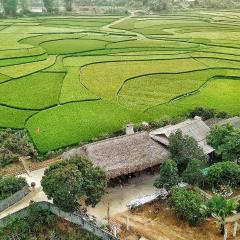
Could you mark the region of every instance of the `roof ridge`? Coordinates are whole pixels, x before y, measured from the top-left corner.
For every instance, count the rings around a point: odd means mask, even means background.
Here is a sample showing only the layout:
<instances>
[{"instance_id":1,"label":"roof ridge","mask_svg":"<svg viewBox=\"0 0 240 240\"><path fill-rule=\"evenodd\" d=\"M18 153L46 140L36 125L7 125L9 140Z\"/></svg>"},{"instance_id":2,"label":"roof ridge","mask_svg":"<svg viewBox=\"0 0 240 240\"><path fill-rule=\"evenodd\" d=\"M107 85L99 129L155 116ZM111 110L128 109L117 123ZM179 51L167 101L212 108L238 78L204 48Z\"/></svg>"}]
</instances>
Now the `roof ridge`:
<instances>
[{"instance_id":1,"label":"roof ridge","mask_svg":"<svg viewBox=\"0 0 240 240\"><path fill-rule=\"evenodd\" d=\"M107 142L113 140L121 139L126 137L137 136L135 135L145 134L149 135L150 134L146 131L139 131L141 132L136 132L132 134L127 135L127 134L122 135L110 138L108 138L101 140L95 141L91 143L88 143L82 146L83 147L85 147L95 145L99 143L102 143Z\"/></svg>"}]
</instances>

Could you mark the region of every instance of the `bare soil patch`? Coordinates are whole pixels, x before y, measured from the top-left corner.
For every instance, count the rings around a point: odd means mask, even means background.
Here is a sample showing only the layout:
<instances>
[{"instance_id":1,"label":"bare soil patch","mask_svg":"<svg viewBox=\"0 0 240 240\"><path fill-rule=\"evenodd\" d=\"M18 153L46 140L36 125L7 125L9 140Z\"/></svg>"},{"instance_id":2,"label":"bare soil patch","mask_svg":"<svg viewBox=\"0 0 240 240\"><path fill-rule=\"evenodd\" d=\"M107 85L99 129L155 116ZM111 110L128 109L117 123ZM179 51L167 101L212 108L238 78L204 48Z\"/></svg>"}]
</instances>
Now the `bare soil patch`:
<instances>
[{"instance_id":1,"label":"bare soil patch","mask_svg":"<svg viewBox=\"0 0 240 240\"><path fill-rule=\"evenodd\" d=\"M127 211L123 213L116 215L113 222L117 222L120 226L121 230L119 234L120 239L138 239L142 236L150 240L222 240L223 236L219 232L218 227L214 219L210 218L206 220L199 224L199 226L193 227L189 226L187 223L177 217L174 211L168 208L165 203L154 202L156 203L149 204L142 207L137 210L131 211ZM234 225L230 224L227 227L230 236L232 232L233 226ZM127 216L129 219L129 231L126 231L126 220ZM235 240L240 239L240 230L238 230L238 236ZM229 236L228 240L231 240L235 238Z\"/></svg>"}]
</instances>

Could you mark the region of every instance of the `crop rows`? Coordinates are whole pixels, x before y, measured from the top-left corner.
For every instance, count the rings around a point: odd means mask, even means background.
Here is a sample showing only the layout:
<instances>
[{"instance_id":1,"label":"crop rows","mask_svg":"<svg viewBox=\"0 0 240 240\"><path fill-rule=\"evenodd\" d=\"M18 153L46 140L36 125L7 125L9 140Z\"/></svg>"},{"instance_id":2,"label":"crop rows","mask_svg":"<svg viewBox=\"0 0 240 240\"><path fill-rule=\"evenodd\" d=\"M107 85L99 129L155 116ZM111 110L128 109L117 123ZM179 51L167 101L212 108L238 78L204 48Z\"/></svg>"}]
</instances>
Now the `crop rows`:
<instances>
[{"instance_id":1,"label":"crop rows","mask_svg":"<svg viewBox=\"0 0 240 240\"><path fill-rule=\"evenodd\" d=\"M217 13L208 11L204 14L186 12L173 15L162 15L158 17L126 17L114 24L120 17L101 16L91 17L52 17L9 19L0 19L0 127L7 128L27 129L39 151L44 152L78 143L92 140L105 134L117 131L129 122L149 121L166 117L180 116L184 114L191 108L197 106L204 106L211 107L233 114L240 113L240 46L239 42L240 32L240 19L236 12Z\"/></svg>"}]
</instances>

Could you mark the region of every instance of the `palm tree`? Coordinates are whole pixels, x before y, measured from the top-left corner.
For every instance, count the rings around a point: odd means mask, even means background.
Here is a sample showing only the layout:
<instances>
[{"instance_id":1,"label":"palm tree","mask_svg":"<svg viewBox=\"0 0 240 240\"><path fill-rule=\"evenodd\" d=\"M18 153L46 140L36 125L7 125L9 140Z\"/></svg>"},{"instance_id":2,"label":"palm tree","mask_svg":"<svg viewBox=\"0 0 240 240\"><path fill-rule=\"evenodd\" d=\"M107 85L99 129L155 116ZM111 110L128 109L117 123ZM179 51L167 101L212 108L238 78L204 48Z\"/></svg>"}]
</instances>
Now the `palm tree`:
<instances>
[{"instance_id":1,"label":"palm tree","mask_svg":"<svg viewBox=\"0 0 240 240\"><path fill-rule=\"evenodd\" d=\"M226 199L220 194L216 194L218 195L214 195L208 202L207 206L212 216L216 218L220 228L221 233L224 234L225 232L226 217L230 216L231 215L236 214L237 204L237 202L233 199Z\"/></svg>"}]
</instances>

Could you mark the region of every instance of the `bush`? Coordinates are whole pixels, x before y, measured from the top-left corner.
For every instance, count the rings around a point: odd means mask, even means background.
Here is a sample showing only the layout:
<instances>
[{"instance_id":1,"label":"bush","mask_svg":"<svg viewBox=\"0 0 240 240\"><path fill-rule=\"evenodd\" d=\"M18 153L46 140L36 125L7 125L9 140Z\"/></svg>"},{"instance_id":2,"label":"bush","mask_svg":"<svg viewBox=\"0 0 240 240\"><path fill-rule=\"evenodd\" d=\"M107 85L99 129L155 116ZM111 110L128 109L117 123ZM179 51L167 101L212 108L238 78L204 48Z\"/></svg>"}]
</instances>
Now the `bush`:
<instances>
[{"instance_id":1,"label":"bush","mask_svg":"<svg viewBox=\"0 0 240 240\"><path fill-rule=\"evenodd\" d=\"M232 125L228 124L221 126L216 126L212 128L208 137L207 138L207 142L217 151L215 151L218 156L224 161L230 161L239 160L240 158L240 150L239 152L240 146L240 131L239 129L235 129Z\"/></svg>"},{"instance_id":2,"label":"bush","mask_svg":"<svg viewBox=\"0 0 240 240\"><path fill-rule=\"evenodd\" d=\"M7 177L0 177L0 200L6 199L7 198L13 194L20 190L25 186L27 186L27 182L26 182L25 178L13 176L9 176Z\"/></svg>"},{"instance_id":3,"label":"bush","mask_svg":"<svg viewBox=\"0 0 240 240\"><path fill-rule=\"evenodd\" d=\"M206 215L204 214L206 214L204 210L204 202L203 198L199 192L187 190L186 188L177 188L177 187L172 189L170 197L168 202L169 206L175 210L180 217L189 222L190 225L195 225L199 223Z\"/></svg>"},{"instance_id":4,"label":"bush","mask_svg":"<svg viewBox=\"0 0 240 240\"><path fill-rule=\"evenodd\" d=\"M232 187L236 187L240 182L240 166L236 163L229 161L225 161L227 162L222 162L216 163L209 167L205 182L206 182L206 185L211 188L219 188L219 186L224 185L228 185Z\"/></svg>"},{"instance_id":5,"label":"bush","mask_svg":"<svg viewBox=\"0 0 240 240\"><path fill-rule=\"evenodd\" d=\"M178 171L176 163L172 160L166 160L163 164L160 171L160 175L155 179L154 186L158 188L163 188L163 187L169 190L174 186L178 184L179 179L178 175Z\"/></svg>"},{"instance_id":6,"label":"bush","mask_svg":"<svg viewBox=\"0 0 240 240\"><path fill-rule=\"evenodd\" d=\"M189 111L188 117L195 118L193 117L198 116L202 117L203 120L208 120L206 119L214 118L216 114L216 110L215 109L207 108L199 107L197 107Z\"/></svg>"},{"instance_id":7,"label":"bush","mask_svg":"<svg viewBox=\"0 0 240 240\"><path fill-rule=\"evenodd\" d=\"M28 137L26 131L16 131L9 129L5 130L0 131L0 167L3 167L9 164L16 162L18 162L20 157L25 156L29 156L33 158L37 157L37 153L34 148L33 144L28 141Z\"/></svg>"},{"instance_id":8,"label":"bush","mask_svg":"<svg viewBox=\"0 0 240 240\"><path fill-rule=\"evenodd\" d=\"M183 181L184 181L195 186L200 186L203 182L203 175L202 171L203 165L202 161L201 161L197 159L194 159L190 161L186 169L183 174Z\"/></svg>"}]
</instances>

